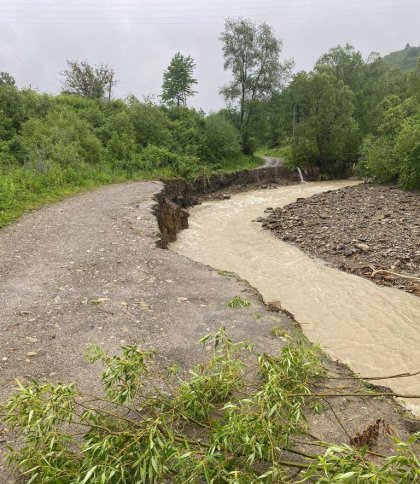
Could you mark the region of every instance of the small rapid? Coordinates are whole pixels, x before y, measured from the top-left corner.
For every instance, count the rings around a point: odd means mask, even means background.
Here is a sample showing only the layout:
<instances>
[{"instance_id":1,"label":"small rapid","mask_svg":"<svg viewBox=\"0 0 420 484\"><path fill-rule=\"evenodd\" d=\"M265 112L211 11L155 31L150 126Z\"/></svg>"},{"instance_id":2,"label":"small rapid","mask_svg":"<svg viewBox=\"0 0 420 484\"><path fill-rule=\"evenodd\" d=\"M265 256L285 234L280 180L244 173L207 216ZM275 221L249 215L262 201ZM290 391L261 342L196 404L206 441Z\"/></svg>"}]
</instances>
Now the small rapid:
<instances>
[{"instance_id":1,"label":"small rapid","mask_svg":"<svg viewBox=\"0 0 420 484\"><path fill-rule=\"evenodd\" d=\"M310 257L296 247L281 241L252 220L264 215L266 207L280 207L295 201L297 197L307 197L324 191L338 189L352 183L341 182L306 183L269 190L256 190L235 195L228 201L215 201L207 202L190 210L189 229L179 233L177 241L170 245L171 249L192 259L209 265L215 268L234 272L246 280L261 293L266 302L279 302L283 308L292 313L310 340L319 343L330 356L345 363L362 376L379 377L420 371L420 298L394 288L378 286L367 280L329 267L319 260ZM420 375L412 377L381 380L377 384L389 386L396 392L406 394L420 394ZM407 400L406 405L420 417L420 400Z\"/></svg>"}]
</instances>

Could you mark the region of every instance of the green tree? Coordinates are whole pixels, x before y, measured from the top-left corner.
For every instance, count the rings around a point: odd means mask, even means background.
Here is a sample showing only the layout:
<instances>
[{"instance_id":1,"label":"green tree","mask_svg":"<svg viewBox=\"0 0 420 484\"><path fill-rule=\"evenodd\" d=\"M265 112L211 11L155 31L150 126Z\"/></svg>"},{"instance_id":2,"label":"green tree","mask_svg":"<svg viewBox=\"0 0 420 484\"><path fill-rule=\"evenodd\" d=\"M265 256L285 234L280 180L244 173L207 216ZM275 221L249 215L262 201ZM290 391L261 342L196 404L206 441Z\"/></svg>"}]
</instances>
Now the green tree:
<instances>
[{"instance_id":1,"label":"green tree","mask_svg":"<svg viewBox=\"0 0 420 484\"><path fill-rule=\"evenodd\" d=\"M309 74L303 72L296 75L290 87L291 94L293 98L296 112L296 125L294 141L294 151L297 162L304 163L308 161L316 162L322 172L334 175L340 175L344 174L346 166L357 159L358 140L357 131L357 124L353 118L354 104L354 96L349 87L330 70L325 69L321 72L313 72Z\"/></svg>"},{"instance_id":2,"label":"green tree","mask_svg":"<svg viewBox=\"0 0 420 484\"><path fill-rule=\"evenodd\" d=\"M0 86L6 85L7 86L15 86L15 79L9 73L5 72L0 72Z\"/></svg>"},{"instance_id":3,"label":"green tree","mask_svg":"<svg viewBox=\"0 0 420 484\"><path fill-rule=\"evenodd\" d=\"M241 134L242 148L246 154L250 154L253 150L249 127L256 121L255 110L256 102L264 100L268 100L277 89L281 88L288 76L292 63L288 61L283 63L279 61L282 47L282 41L276 38L271 27L264 23L258 25L247 19L227 19L225 28L220 37L223 46L224 64L224 69L231 71L233 79L229 84L221 88L221 93L224 97L230 109L238 112L237 124Z\"/></svg>"},{"instance_id":4,"label":"green tree","mask_svg":"<svg viewBox=\"0 0 420 484\"><path fill-rule=\"evenodd\" d=\"M61 75L64 77L65 83L64 91L72 94L95 99L102 99L106 97L110 102L112 95L112 90L116 83L114 70L105 64L101 64L92 66L86 61L69 61L67 63L68 67Z\"/></svg>"},{"instance_id":5,"label":"green tree","mask_svg":"<svg viewBox=\"0 0 420 484\"><path fill-rule=\"evenodd\" d=\"M352 91L354 95L354 116L363 135L368 134L378 126L378 120L377 113L375 108L385 96L392 93L392 86L386 84L385 79L388 68L383 60L376 53L372 53L364 60L361 52L356 50L350 43L344 46L339 45L330 49L327 53L321 56L315 64L315 70L319 72L326 68L331 70L339 80L342 80Z\"/></svg>"},{"instance_id":6,"label":"green tree","mask_svg":"<svg viewBox=\"0 0 420 484\"><path fill-rule=\"evenodd\" d=\"M362 145L362 157L361 172L372 177L378 182L382 183L397 182L405 189L420 189L420 99L417 92L413 91L413 96L402 101L398 96L389 96L381 103L382 115L382 120L377 132L365 138ZM415 85L420 80L415 77L420 77L420 73L413 72L409 81Z\"/></svg>"},{"instance_id":7,"label":"green tree","mask_svg":"<svg viewBox=\"0 0 420 484\"><path fill-rule=\"evenodd\" d=\"M181 106L186 106L187 98L192 96L197 92L193 90L193 87L197 82L193 75L195 66L195 62L191 56L183 56L178 51L172 59L165 73L164 71L161 100L169 105L175 105L179 108Z\"/></svg>"}]
</instances>

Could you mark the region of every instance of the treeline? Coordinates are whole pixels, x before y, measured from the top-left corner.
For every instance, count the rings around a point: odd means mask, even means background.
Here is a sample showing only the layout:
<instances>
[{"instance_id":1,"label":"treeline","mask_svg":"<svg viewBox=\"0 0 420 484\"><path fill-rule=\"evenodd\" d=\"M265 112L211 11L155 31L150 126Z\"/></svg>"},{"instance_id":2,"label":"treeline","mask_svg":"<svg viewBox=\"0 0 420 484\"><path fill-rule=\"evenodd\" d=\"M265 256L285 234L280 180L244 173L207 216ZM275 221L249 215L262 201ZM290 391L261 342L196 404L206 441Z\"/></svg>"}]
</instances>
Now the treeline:
<instances>
[{"instance_id":1,"label":"treeline","mask_svg":"<svg viewBox=\"0 0 420 484\"><path fill-rule=\"evenodd\" d=\"M300 72L294 75L287 87L280 92L274 92L270 100L255 106L255 110L259 110L258 120L253 127L253 136L257 139L256 143L271 148L285 158L290 165L311 168L316 167L322 175L336 177L354 173L368 177L382 183L399 182L402 187L408 189L420 189L420 61L416 62L419 68L407 72L391 66L377 55L372 54L366 59L350 45L336 47L320 57L311 72Z\"/></svg>"},{"instance_id":2,"label":"treeline","mask_svg":"<svg viewBox=\"0 0 420 484\"><path fill-rule=\"evenodd\" d=\"M190 89L195 80L192 76L194 64L191 58L177 54L164 74L161 102L156 104L150 100L140 101L133 96L122 99L112 99L112 90L117 82L113 70L104 65L92 66L85 62L68 62L68 68L63 72L64 80L63 93L56 96L38 93L30 89L18 89L12 76L6 73L0 73L0 226L19 215L23 210L72 192L102 184L133 179L145 179L179 177L189 178L204 175L213 170L230 170L258 166L260 159L242 154L238 129L226 117L217 113L209 115L186 106L187 98L195 93Z\"/></svg>"},{"instance_id":3,"label":"treeline","mask_svg":"<svg viewBox=\"0 0 420 484\"><path fill-rule=\"evenodd\" d=\"M163 75L161 93L157 101L136 99L133 95L123 99L113 99L113 92L118 80L115 72L105 64L93 66L86 61L69 61L63 73L63 92L56 96L41 94L30 89L17 89L12 75L0 72L0 225L20 214L23 209L83 188L122 180L177 176L195 177L216 169L229 170L257 165L259 161L252 154L263 147L283 157L291 167L316 168L325 177L345 176L353 172L384 182L398 182L406 189L420 188L420 68L407 72L392 67L374 53L366 59L350 45L335 47L320 58L312 71L291 75L293 61L281 59L282 43L267 24L258 25L247 19L227 20L220 37L224 58L224 68L231 73L231 82L219 90L227 106L219 112L209 115L186 106L188 99L195 94L194 60L177 52Z\"/></svg>"}]
</instances>

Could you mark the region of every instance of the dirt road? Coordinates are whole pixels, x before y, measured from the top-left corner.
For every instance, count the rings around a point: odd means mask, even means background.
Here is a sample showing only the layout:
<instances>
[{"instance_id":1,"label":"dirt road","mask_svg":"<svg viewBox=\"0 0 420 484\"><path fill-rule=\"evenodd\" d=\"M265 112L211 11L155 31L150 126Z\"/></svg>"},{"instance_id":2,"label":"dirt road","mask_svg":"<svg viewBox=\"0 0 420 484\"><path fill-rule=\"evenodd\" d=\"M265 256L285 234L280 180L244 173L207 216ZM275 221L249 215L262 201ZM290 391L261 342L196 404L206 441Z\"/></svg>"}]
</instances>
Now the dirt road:
<instances>
[{"instance_id":1,"label":"dirt road","mask_svg":"<svg viewBox=\"0 0 420 484\"><path fill-rule=\"evenodd\" d=\"M152 210L155 203L153 197L163 188L159 181L108 186L64 201L27 215L14 224L0 231L0 401L4 400L13 388L16 379L45 378L54 381L74 381L86 390L96 386L100 369L84 363L83 354L88 344L97 343L109 351L116 351L121 344L144 342L143 347L154 347L158 352L158 361L165 365L170 362L189 367L209 355L195 343L204 334L225 325L233 339L250 339L260 353L276 351L281 343L269 333L274 326L290 329L295 326L285 314L269 312L251 286L177 254L155 247L159 236L157 222ZM359 401L346 399L342 410L351 419L351 428L361 428L372 416L372 408L360 407ZM324 417L317 417L316 425L322 430L324 438L340 440L346 437L338 426L327 425L332 416L326 412ZM10 476L1 461L9 437L0 426L0 482L9 482ZM387 402L381 405L380 415L388 415L388 421L399 427L397 406ZM229 309L225 304L237 294L250 301L251 307Z\"/></svg>"},{"instance_id":2,"label":"dirt road","mask_svg":"<svg viewBox=\"0 0 420 484\"><path fill-rule=\"evenodd\" d=\"M216 272L154 245L159 235L155 217L152 212L153 196L162 189L160 182L126 184L107 187L69 199L24 217L17 223L0 231L0 366L0 400L7 395L16 377L52 377L59 380L73 379L89 386L97 376L83 363L82 356L87 344L95 342L114 350L122 342L144 341L158 350L162 358L190 363L198 352L194 343L200 336L225 324L239 337L253 337L265 347L264 329L268 331L274 324L259 320L257 329L250 313L264 308L253 296L253 310L230 310L225 305L229 299L249 288L244 284L218 276Z\"/></svg>"},{"instance_id":3,"label":"dirt road","mask_svg":"<svg viewBox=\"0 0 420 484\"><path fill-rule=\"evenodd\" d=\"M279 167L284 165L284 161L278 158L270 157L267 156L262 158L265 160L263 167Z\"/></svg>"}]
</instances>

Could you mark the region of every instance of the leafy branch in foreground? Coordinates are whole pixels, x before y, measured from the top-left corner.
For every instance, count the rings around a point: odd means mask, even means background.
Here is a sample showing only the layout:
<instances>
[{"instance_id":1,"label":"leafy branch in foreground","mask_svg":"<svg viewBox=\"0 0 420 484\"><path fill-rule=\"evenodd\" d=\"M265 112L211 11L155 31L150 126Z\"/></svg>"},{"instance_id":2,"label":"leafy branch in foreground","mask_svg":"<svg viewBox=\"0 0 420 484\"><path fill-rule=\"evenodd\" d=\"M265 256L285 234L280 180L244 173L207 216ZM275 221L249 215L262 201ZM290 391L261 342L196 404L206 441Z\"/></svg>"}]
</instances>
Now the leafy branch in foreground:
<instances>
[{"instance_id":1,"label":"leafy branch in foreground","mask_svg":"<svg viewBox=\"0 0 420 484\"><path fill-rule=\"evenodd\" d=\"M413 482L420 471L420 465L412 447L420 438L418 434L405 443L395 441L395 455L377 463L372 462L367 448L330 446L323 455L306 454L297 448L294 437L306 431L305 413L310 409L319 410L319 398L312 390L313 383L325 374L317 348L306 343L303 338L286 338L286 344L277 356L257 355L248 342L232 342L222 327L217 333L203 337L200 341L205 346L213 345L213 351L208 361L197 366L187 378L172 368L163 374L152 361L153 352L141 350L135 346L123 346L120 355L110 356L97 347L92 347L87 355L90 361L100 361L106 366L102 376L105 398L80 392L74 385L31 382L27 386L20 385L4 407L4 423L21 434L21 442L15 448L9 447L8 461L29 477L29 482L50 483L62 482L79 484L96 483L169 482L225 482L232 483L309 481L324 482Z\"/></svg>"}]
</instances>

